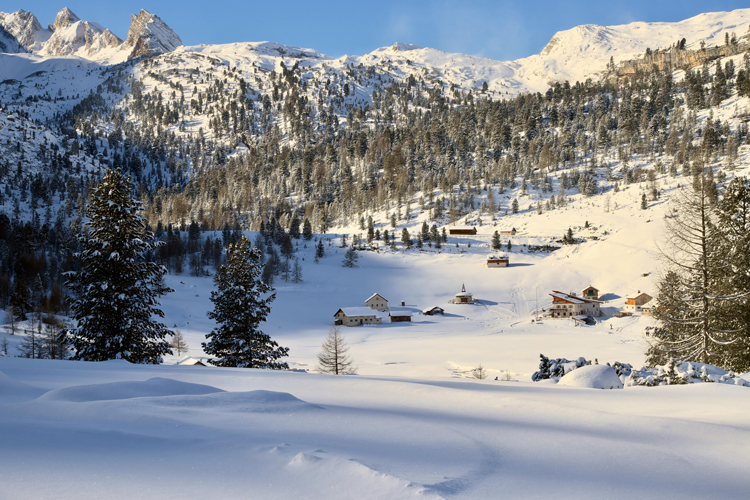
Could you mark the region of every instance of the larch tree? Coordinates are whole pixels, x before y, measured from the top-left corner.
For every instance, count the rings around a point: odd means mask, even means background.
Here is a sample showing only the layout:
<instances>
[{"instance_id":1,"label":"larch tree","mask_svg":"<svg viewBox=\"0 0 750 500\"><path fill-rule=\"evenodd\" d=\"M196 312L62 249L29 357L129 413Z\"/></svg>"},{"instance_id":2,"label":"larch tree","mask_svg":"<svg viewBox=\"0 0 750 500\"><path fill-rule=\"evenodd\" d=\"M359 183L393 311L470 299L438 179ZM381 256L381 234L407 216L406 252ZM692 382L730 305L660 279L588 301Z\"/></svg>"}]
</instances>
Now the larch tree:
<instances>
[{"instance_id":1,"label":"larch tree","mask_svg":"<svg viewBox=\"0 0 750 500\"><path fill-rule=\"evenodd\" d=\"M721 365L724 352L740 340L743 329L742 325L726 316L727 310L741 308L747 297L747 290L726 289L727 280L733 273L731 265L725 254L723 229L717 223L717 211L710 198L705 177L701 175L696 188L685 187L673 197L675 211L665 219L666 246L661 250L667 265L667 271L659 284L659 294L653 314L660 324L646 330L650 347L647 354L648 364L662 364L672 358Z\"/></svg>"},{"instance_id":2,"label":"larch tree","mask_svg":"<svg viewBox=\"0 0 750 500\"><path fill-rule=\"evenodd\" d=\"M317 371L323 373L339 375L356 373L357 369L348 353L349 347L346 342L338 327L332 327L322 345L321 351L318 355L318 364Z\"/></svg>"},{"instance_id":3,"label":"larch tree","mask_svg":"<svg viewBox=\"0 0 750 500\"><path fill-rule=\"evenodd\" d=\"M249 241L243 235L238 243L229 245L227 249L226 262L217 272L214 278L217 290L211 292L210 300L214 303L214 309L208 313L208 318L216 321L219 325L205 336L209 341L202 344L205 353L217 357L208 361L213 365L227 367L278 369L288 369L288 364L279 359L288 355L289 348L280 346L259 328L266 319L271 309L270 304L275 298L272 287L263 282L261 275L263 267L260 250L252 247Z\"/></svg>"},{"instance_id":4,"label":"larch tree","mask_svg":"<svg viewBox=\"0 0 750 500\"><path fill-rule=\"evenodd\" d=\"M69 273L67 283L75 298L71 303L72 317L77 323L77 327L60 330L59 339L69 343L75 351L73 359L91 361L102 361L112 359L124 359L132 363L162 363L164 354L172 354L167 337L173 334L165 325L154 318L164 318L164 313L160 308L159 297L173 290L163 284L166 268L146 260L146 254L152 252L158 245L141 214L141 203L133 198L131 179L119 169L107 171L102 180L94 189L86 213L89 219L87 230L78 237L82 251L77 255L80 262L80 271Z\"/></svg>"}]
</instances>

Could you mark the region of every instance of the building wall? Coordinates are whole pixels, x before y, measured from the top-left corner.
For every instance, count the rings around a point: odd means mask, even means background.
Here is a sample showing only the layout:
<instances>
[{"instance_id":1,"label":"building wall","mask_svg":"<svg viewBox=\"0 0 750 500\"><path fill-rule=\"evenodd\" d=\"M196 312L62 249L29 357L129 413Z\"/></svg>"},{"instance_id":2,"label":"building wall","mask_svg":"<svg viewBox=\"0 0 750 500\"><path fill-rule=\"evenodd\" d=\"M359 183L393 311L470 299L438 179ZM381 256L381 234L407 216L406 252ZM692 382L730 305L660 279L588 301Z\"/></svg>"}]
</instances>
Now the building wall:
<instances>
[{"instance_id":1,"label":"building wall","mask_svg":"<svg viewBox=\"0 0 750 500\"><path fill-rule=\"evenodd\" d=\"M509 263L508 261L487 261L487 267L508 267Z\"/></svg>"},{"instance_id":2,"label":"building wall","mask_svg":"<svg viewBox=\"0 0 750 500\"><path fill-rule=\"evenodd\" d=\"M380 311L388 309L388 305L387 300L379 297L375 297L368 300L365 304L372 309Z\"/></svg>"}]
</instances>

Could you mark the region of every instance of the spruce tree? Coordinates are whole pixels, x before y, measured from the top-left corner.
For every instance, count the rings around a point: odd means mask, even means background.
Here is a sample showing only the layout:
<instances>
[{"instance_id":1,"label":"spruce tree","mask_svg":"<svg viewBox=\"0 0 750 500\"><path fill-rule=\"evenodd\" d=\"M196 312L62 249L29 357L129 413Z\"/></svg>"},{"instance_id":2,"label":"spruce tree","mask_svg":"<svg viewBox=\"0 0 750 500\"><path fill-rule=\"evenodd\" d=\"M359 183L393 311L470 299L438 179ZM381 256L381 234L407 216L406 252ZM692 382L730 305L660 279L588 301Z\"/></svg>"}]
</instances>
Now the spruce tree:
<instances>
[{"instance_id":1,"label":"spruce tree","mask_svg":"<svg viewBox=\"0 0 750 500\"><path fill-rule=\"evenodd\" d=\"M242 236L239 242L228 247L226 263L217 272L214 278L217 290L211 292L210 300L215 304L213 311L208 312L208 318L217 321L218 326L205 336L210 341L202 343L203 351L217 357L208 361L213 365L225 367L262 368L271 369L288 369L287 363L278 360L288 354L289 348L281 347L259 328L260 324L265 321L271 309L270 304L275 298L272 288L261 280L262 267L260 250L251 247L249 240Z\"/></svg>"},{"instance_id":2,"label":"spruce tree","mask_svg":"<svg viewBox=\"0 0 750 500\"><path fill-rule=\"evenodd\" d=\"M499 232L496 230L493 234L491 242L491 248L495 250L499 250L501 246L501 242Z\"/></svg>"},{"instance_id":3,"label":"spruce tree","mask_svg":"<svg viewBox=\"0 0 750 500\"><path fill-rule=\"evenodd\" d=\"M82 250L79 255L81 270L69 274L70 278L67 283L76 298L71 303L72 316L77 322L77 327L61 330L60 338L70 343L75 351L73 359L92 361L123 359L133 363L161 363L163 355L172 353L166 337L173 334L165 325L152 318L165 316L159 307L158 297L172 291L162 283L167 269L152 262L147 262L145 256L158 246L140 213L141 204L132 197L130 176L125 177L121 169L106 172L100 184L95 187L85 214L89 217L88 232L78 237Z\"/></svg>"},{"instance_id":4,"label":"spruce tree","mask_svg":"<svg viewBox=\"0 0 750 500\"><path fill-rule=\"evenodd\" d=\"M357 267L358 254L354 246L348 247L348 249L342 262L342 267L352 268Z\"/></svg>"},{"instance_id":5,"label":"spruce tree","mask_svg":"<svg viewBox=\"0 0 750 500\"><path fill-rule=\"evenodd\" d=\"M304 240L308 241L311 240L313 235L312 226L309 220L305 218L303 225L302 235Z\"/></svg>"}]
</instances>

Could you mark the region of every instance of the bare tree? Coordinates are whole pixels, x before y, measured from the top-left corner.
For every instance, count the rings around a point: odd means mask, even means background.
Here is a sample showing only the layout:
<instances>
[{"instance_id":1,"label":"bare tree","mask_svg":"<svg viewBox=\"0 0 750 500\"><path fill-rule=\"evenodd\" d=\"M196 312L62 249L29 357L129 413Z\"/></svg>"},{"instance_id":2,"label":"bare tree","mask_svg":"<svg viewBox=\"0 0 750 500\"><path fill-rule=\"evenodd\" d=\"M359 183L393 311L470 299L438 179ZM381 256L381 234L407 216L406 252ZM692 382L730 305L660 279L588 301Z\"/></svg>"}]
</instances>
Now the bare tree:
<instances>
[{"instance_id":1,"label":"bare tree","mask_svg":"<svg viewBox=\"0 0 750 500\"><path fill-rule=\"evenodd\" d=\"M472 369L470 373L473 378L482 380L487 378L488 376L486 369L485 369L481 363L476 367L477 368Z\"/></svg>"},{"instance_id":2,"label":"bare tree","mask_svg":"<svg viewBox=\"0 0 750 500\"><path fill-rule=\"evenodd\" d=\"M4 335L1 341L0 339L0 355L4 356L8 356L8 349L9 343L6 337Z\"/></svg>"},{"instance_id":3,"label":"bare tree","mask_svg":"<svg viewBox=\"0 0 750 500\"><path fill-rule=\"evenodd\" d=\"M322 345L322 349L318 356L318 363L317 372L340 375L345 374L356 374L357 368L348 354L349 348L340 332L339 327L332 327Z\"/></svg>"},{"instance_id":4,"label":"bare tree","mask_svg":"<svg viewBox=\"0 0 750 500\"><path fill-rule=\"evenodd\" d=\"M722 311L728 302L740 303L748 294L747 292L725 293L722 284L732 272L726 259L722 257L722 234L716 223L716 209L712 201L708 187L709 180L702 174L693 187L685 187L673 197L674 212L665 219L666 246L660 249L667 264L667 271L659 284L659 295L653 314L660 324L653 328L646 328L646 338L651 344L647 355L649 364L662 364L674 357L684 361L716 362L723 347L734 343L738 340L741 329L727 322Z\"/></svg>"},{"instance_id":5,"label":"bare tree","mask_svg":"<svg viewBox=\"0 0 750 500\"><path fill-rule=\"evenodd\" d=\"M14 306L8 306L5 316L5 322L10 325L10 331L11 331L10 335L15 335L16 318L15 317L15 310Z\"/></svg>"},{"instance_id":6,"label":"bare tree","mask_svg":"<svg viewBox=\"0 0 750 500\"><path fill-rule=\"evenodd\" d=\"M18 348L21 356L26 358L37 359L41 357L40 340L33 328L30 331L24 330L25 336Z\"/></svg>"},{"instance_id":7,"label":"bare tree","mask_svg":"<svg viewBox=\"0 0 750 500\"><path fill-rule=\"evenodd\" d=\"M173 350L175 350L178 356L180 356L189 352L189 347L184 338L183 333L179 330L174 330L174 334L170 344Z\"/></svg>"}]
</instances>

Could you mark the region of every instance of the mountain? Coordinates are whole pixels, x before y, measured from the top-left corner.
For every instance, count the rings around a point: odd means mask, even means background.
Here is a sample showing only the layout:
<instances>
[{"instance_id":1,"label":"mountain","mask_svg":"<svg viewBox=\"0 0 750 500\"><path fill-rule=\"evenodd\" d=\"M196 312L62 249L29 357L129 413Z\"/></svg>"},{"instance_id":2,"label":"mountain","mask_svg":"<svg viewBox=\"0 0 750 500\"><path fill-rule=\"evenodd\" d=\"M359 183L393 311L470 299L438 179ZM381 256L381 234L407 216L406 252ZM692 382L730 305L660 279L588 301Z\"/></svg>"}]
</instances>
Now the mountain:
<instances>
[{"instance_id":1,"label":"mountain","mask_svg":"<svg viewBox=\"0 0 750 500\"><path fill-rule=\"evenodd\" d=\"M131 20L131 25L128 32L127 38L122 47L130 51L128 55L128 60L143 57L152 57L163 53L170 52L183 44L180 37L163 21L159 17L148 12L142 9L138 15L132 15Z\"/></svg>"},{"instance_id":2,"label":"mountain","mask_svg":"<svg viewBox=\"0 0 750 500\"><path fill-rule=\"evenodd\" d=\"M157 16L142 9L138 15L133 15L125 42L108 29L97 23L82 20L66 6L57 15L54 22L45 29L31 12L20 10L10 14L0 12L0 53L31 53L41 58L58 57L76 57L103 64L114 64L143 57L153 57L173 50L182 44L178 35L163 21Z\"/></svg>"},{"instance_id":3,"label":"mountain","mask_svg":"<svg viewBox=\"0 0 750 500\"><path fill-rule=\"evenodd\" d=\"M115 48L122 44L122 40L107 29L98 24L82 20L66 7L58 13L53 24L47 28L53 33L37 54L43 56L76 56L95 59L104 49Z\"/></svg>"},{"instance_id":4,"label":"mountain","mask_svg":"<svg viewBox=\"0 0 750 500\"><path fill-rule=\"evenodd\" d=\"M19 10L13 13L8 13L0 12L0 24L7 32L11 34L24 49L24 51L33 52L39 50L51 35L50 29L43 29L37 18L29 11Z\"/></svg>"}]
</instances>

